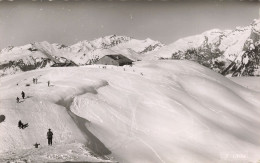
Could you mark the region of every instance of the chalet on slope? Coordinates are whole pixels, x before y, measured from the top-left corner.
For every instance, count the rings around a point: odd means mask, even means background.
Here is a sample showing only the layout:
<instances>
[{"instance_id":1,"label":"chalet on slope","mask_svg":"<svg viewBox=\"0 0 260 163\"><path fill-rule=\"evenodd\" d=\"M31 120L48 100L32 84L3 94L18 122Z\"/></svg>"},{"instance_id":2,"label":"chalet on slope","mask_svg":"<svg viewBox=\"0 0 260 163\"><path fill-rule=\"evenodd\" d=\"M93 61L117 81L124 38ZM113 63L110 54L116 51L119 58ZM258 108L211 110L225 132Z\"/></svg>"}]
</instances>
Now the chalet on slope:
<instances>
[{"instance_id":1,"label":"chalet on slope","mask_svg":"<svg viewBox=\"0 0 260 163\"><path fill-rule=\"evenodd\" d=\"M132 60L120 54L114 54L112 55L106 55L101 58L96 62L94 63L96 64L111 65L121 66L126 65L130 65L134 62Z\"/></svg>"}]
</instances>

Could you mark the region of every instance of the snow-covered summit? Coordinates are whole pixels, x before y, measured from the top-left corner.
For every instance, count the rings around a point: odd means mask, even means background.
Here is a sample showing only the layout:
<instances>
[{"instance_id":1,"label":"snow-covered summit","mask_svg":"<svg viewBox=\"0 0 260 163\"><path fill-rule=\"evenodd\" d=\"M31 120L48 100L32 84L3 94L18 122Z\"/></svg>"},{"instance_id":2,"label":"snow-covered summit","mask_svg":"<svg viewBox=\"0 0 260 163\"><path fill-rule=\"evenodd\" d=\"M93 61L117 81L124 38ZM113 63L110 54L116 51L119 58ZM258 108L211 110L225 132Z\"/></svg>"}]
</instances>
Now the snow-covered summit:
<instances>
[{"instance_id":1,"label":"snow-covered summit","mask_svg":"<svg viewBox=\"0 0 260 163\"><path fill-rule=\"evenodd\" d=\"M200 34L180 39L169 45L162 48L155 52L152 52L148 55L146 55L146 59L182 59L193 60L198 62L212 69L225 75L240 76L256 76L260 75L259 65L260 53L260 46L259 42L260 34L260 20L256 19L249 26L243 27L238 27L233 30L226 30L214 29L204 32ZM249 62L244 63L244 58L249 58Z\"/></svg>"},{"instance_id":2,"label":"snow-covered summit","mask_svg":"<svg viewBox=\"0 0 260 163\"><path fill-rule=\"evenodd\" d=\"M88 50L103 49L107 49L117 45L123 43L130 41L131 39L130 37L124 36L111 35L107 36L95 39L92 41L86 41L88 40L81 41L75 44L70 46L72 48L79 50Z\"/></svg>"}]
</instances>

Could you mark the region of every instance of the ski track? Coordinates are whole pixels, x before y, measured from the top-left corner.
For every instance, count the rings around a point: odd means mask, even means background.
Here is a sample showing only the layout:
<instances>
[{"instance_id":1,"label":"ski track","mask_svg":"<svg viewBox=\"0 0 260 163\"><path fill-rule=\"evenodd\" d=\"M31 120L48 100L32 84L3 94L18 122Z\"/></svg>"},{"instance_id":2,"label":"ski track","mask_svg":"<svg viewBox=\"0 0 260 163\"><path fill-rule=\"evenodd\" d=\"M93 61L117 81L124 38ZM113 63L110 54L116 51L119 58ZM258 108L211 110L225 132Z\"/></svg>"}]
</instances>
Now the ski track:
<instances>
[{"instance_id":1,"label":"ski track","mask_svg":"<svg viewBox=\"0 0 260 163\"><path fill-rule=\"evenodd\" d=\"M138 137L135 137L139 140L153 152L159 160L163 163L165 163L165 162L156 151L152 146L147 143L142 139Z\"/></svg>"}]
</instances>

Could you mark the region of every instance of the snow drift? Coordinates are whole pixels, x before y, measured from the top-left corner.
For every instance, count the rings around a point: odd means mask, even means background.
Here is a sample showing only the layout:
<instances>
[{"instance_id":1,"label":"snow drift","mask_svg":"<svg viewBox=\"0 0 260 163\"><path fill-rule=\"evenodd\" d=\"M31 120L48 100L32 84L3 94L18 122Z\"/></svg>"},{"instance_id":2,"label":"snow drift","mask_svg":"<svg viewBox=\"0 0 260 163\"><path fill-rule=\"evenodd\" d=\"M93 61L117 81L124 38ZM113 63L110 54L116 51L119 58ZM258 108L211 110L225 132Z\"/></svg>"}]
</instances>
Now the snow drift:
<instances>
[{"instance_id":1,"label":"snow drift","mask_svg":"<svg viewBox=\"0 0 260 163\"><path fill-rule=\"evenodd\" d=\"M259 92L255 92L239 85L205 67L190 61L144 61L136 63L133 67L124 67L106 66L106 70L97 65L81 67L59 68L52 68L27 72L20 74L4 77L0 79L1 84L0 91L1 108L0 113L6 117L5 121L0 124L0 148L1 152L33 148L31 143L39 142L45 146L47 129L51 128L54 132L54 144L61 145L71 143L85 143L90 149L99 155L108 155L118 161L128 163L151 162L157 163L162 162L196 162L255 161L259 160L260 130L260 111ZM22 90L30 97L18 105L15 100ZM19 119L29 123L29 127L24 130L18 130L17 123ZM32 86L32 78L37 76L40 83ZM51 87L47 87L47 80L51 81ZM31 86L25 87L28 82Z\"/></svg>"}]
</instances>

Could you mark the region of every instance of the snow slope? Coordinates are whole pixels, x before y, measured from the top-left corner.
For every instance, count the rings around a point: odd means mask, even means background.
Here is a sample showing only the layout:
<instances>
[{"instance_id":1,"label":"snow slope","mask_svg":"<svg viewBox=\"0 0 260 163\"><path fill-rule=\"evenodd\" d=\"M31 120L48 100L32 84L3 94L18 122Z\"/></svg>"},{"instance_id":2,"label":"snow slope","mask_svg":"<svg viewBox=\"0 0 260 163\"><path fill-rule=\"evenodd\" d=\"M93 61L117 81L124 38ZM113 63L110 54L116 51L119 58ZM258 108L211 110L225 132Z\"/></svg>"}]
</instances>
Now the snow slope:
<instances>
[{"instance_id":1,"label":"snow slope","mask_svg":"<svg viewBox=\"0 0 260 163\"><path fill-rule=\"evenodd\" d=\"M232 78L228 78L238 84L242 85L243 86L252 90L260 92L260 78L258 77L230 77Z\"/></svg>"},{"instance_id":2,"label":"snow slope","mask_svg":"<svg viewBox=\"0 0 260 163\"><path fill-rule=\"evenodd\" d=\"M211 70L191 61L144 61L136 63L133 67L124 67L108 66L104 69L97 65L92 66L53 68L31 71L20 74L0 78L0 97L1 103L0 114L5 115L6 120L0 124L0 151L27 150L32 150L32 143L39 142L46 148L46 134L48 127L54 131L54 142L56 151L60 150L58 146L74 143L85 143L89 149L100 156L104 155L123 163L140 163L151 162L155 163L164 162L170 163L175 162L219 162L238 161L247 162L260 160L260 138L260 122L259 118L260 114L260 93L245 88L216 73ZM14 101L22 90L30 97L18 104ZM29 123L29 127L23 130L18 129L17 124L19 119ZM32 83L32 78L37 76L40 83L36 85ZM11 155L5 154L0 156L8 159ZM51 80L51 87L47 87L47 80ZM24 85L30 83L29 88ZM236 155L243 156L237 159ZM43 149L43 154L48 150ZM38 158L37 153L34 158Z\"/></svg>"},{"instance_id":3,"label":"snow slope","mask_svg":"<svg viewBox=\"0 0 260 163\"><path fill-rule=\"evenodd\" d=\"M70 162L79 161L77 162L99 163L112 162L109 160L105 160L97 156L88 150L86 148L84 144L78 143L70 143L68 144L61 144L55 145L52 147L44 147L25 149L18 149L3 153L0 153L0 161L1 163L5 162L14 163L28 163L54 162L67 162L72 161Z\"/></svg>"}]
</instances>

